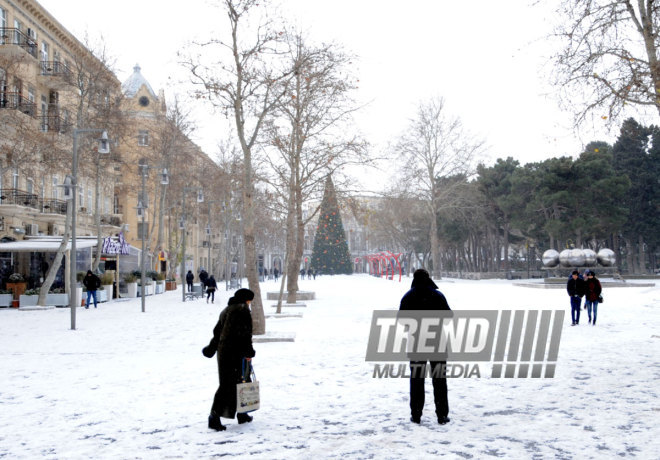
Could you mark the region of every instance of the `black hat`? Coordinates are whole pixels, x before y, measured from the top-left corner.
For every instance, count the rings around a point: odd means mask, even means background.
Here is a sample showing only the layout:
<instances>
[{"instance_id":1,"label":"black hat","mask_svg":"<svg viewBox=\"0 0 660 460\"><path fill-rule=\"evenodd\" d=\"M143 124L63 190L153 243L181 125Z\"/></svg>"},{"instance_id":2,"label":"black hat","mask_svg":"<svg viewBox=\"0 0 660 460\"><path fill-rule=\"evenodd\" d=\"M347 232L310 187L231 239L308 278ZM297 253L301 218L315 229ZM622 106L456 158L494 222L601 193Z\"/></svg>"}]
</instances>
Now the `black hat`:
<instances>
[{"instance_id":1,"label":"black hat","mask_svg":"<svg viewBox=\"0 0 660 460\"><path fill-rule=\"evenodd\" d=\"M417 269L413 274L413 279L411 287L430 287L434 289L438 288L436 284L432 280L427 270L423 269Z\"/></svg>"},{"instance_id":2,"label":"black hat","mask_svg":"<svg viewBox=\"0 0 660 460\"><path fill-rule=\"evenodd\" d=\"M579 275L579 272L577 270L573 270L572 275Z\"/></svg>"},{"instance_id":3,"label":"black hat","mask_svg":"<svg viewBox=\"0 0 660 460\"><path fill-rule=\"evenodd\" d=\"M234 299L239 303L243 303L247 301L250 301L254 299L254 292L250 290L245 288L240 288L242 289L237 290L234 295Z\"/></svg>"}]
</instances>

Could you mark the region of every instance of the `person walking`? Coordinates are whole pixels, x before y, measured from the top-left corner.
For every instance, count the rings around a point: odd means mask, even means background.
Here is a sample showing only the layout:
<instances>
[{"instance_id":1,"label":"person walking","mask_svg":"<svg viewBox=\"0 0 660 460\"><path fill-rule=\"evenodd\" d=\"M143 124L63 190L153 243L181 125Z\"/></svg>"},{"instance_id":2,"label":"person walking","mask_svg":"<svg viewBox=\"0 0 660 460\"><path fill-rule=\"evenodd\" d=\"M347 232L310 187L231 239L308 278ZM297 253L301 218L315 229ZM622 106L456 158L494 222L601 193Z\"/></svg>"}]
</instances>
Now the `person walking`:
<instances>
[{"instance_id":1,"label":"person walking","mask_svg":"<svg viewBox=\"0 0 660 460\"><path fill-rule=\"evenodd\" d=\"M577 270L574 270L571 275L567 283L567 291L570 298L571 310L572 326L575 326L579 324L581 304L582 297L584 296L586 287L584 281Z\"/></svg>"},{"instance_id":2,"label":"person walking","mask_svg":"<svg viewBox=\"0 0 660 460\"><path fill-rule=\"evenodd\" d=\"M277 267L276 266L273 270L274 280L277 281L279 276L279 271Z\"/></svg>"},{"instance_id":3,"label":"person walking","mask_svg":"<svg viewBox=\"0 0 660 460\"><path fill-rule=\"evenodd\" d=\"M209 276L207 271L202 267L200 270L199 277L200 282L202 286L202 289L204 289L208 280Z\"/></svg>"},{"instance_id":4,"label":"person walking","mask_svg":"<svg viewBox=\"0 0 660 460\"><path fill-rule=\"evenodd\" d=\"M194 279L194 275L191 270L189 270L186 275L186 282L188 290L188 292L192 292L193 281Z\"/></svg>"},{"instance_id":5,"label":"person walking","mask_svg":"<svg viewBox=\"0 0 660 460\"><path fill-rule=\"evenodd\" d=\"M423 269L419 269L414 272L411 289L402 297L399 311L420 310L450 310L449 306L444 295L440 292L427 271ZM425 378L427 361L410 360L410 367L411 371L410 378L410 398L411 420L414 423L420 424L425 400L424 382ZM443 371L446 367L446 360L439 359L438 361L430 361L434 399L438 424L447 424L450 420L447 414L449 413L446 378Z\"/></svg>"},{"instance_id":6,"label":"person walking","mask_svg":"<svg viewBox=\"0 0 660 460\"><path fill-rule=\"evenodd\" d=\"M585 281L586 291L585 309L587 309L589 319L589 323L595 326L597 317L597 309L602 291L602 287L600 282L596 277L594 271L590 270L587 275L587 280Z\"/></svg>"},{"instance_id":7,"label":"person walking","mask_svg":"<svg viewBox=\"0 0 660 460\"><path fill-rule=\"evenodd\" d=\"M88 309L90 304L90 298L94 297L93 298L94 304L94 308L97 308L97 291L101 284L101 279L90 270L88 270L83 280L83 284L87 291L86 309Z\"/></svg>"},{"instance_id":8,"label":"person walking","mask_svg":"<svg viewBox=\"0 0 660 460\"><path fill-rule=\"evenodd\" d=\"M207 296L207 303L209 302L209 298L211 299L211 303L214 303L214 294L217 288L217 284L215 279L213 275L210 275L210 276L206 283L207 289L206 288Z\"/></svg>"},{"instance_id":9,"label":"person walking","mask_svg":"<svg viewBox=\"0 0 660 460\"><path fill-rule=\"evenodd\" d=\"M203 355L208 358L212 358L217 351L218 368L220 384L215 394L210 414L208 418L208 427L217 431L225 430L226 426L221 423L221 417L233 419L236 415L236 385L241 377L243 360L249 361L256 355L252 343L252 318L249 306L254 297L254 293L250 289L241 288L235 292L233 297L229 299L228 304L223 310L213 331L213 337L210 342L202 351ZM237 418L239 424L252 422L253 417L245 413L238 413Z\"/></svg>"}]
</instances>

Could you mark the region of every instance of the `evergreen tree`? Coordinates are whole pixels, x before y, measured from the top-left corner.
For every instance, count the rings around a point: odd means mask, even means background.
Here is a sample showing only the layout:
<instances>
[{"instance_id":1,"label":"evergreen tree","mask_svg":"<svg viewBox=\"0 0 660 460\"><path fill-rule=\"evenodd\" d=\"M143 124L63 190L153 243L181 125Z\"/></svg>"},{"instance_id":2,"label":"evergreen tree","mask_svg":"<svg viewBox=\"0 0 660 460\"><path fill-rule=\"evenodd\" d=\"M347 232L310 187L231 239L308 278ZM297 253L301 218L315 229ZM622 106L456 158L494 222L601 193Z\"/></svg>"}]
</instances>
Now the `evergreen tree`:
<instances>
[{"instance_id":1,"label":"evergreen tree","mask_svg":"<svg viewBox=\"0 0 660 460\"><path fill-rule=\"evenodd\" d=\"M312 267L326 274L352 274L353 269L339 208L333 183L329 175L326 181L324 194L320 209L320 214L317 226L312 255Z\"/></svg>"}]
</instances>

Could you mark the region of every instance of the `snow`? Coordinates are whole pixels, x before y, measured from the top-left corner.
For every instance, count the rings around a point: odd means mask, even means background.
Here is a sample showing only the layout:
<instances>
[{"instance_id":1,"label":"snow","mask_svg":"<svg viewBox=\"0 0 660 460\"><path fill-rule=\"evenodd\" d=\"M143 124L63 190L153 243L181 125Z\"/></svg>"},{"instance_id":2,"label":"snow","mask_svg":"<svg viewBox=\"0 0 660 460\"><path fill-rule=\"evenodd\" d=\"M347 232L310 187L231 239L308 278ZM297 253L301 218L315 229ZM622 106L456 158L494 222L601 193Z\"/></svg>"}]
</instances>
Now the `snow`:
<instances>
[{"instance_id":1,"label":"snow","mask_svg":"<svg viewBox=\"0 0 660 460\"><path fill-rule=\"evenodd\" d=\"M596 328L586 324L586 314L578 327L570 327L569 300L564 289L542 290L514 286L512 281L476 281L444 280L437 282L453 309L566 309L555 379L458 378L448 380L451 423L440 427L434 417L430 380L426 385L426 404L421 426L409 422L408 379L373 379L373 364L364 361L373 310L395 309L411 280L392 281L361 275L300 280L301 289L316 292L316 300L306 302L307 308L290 309L304 317L267 319L267 330L275 335L295 334L295 342L256 343L255 371L261 384L262 403L251 424L237 425L236 421L223 419L228 431L218 432L207 429L207 416L218 383L216 361L202 357L201 348L208 343L219 312L231 293L218 291L215 305L201 300L182 302L178 290L147 298L146 313L141 313L140 298L108 303L77 312L77 331L70 330L70 310L60 308L42 311L0 310L0 459L138 459L236 457L263 459L319 458L421 458L436 455L451 458L659 458L660 446L657 428L660 412L660 287L606 288ZM262 284L262 292L278 290L280 284L270 281ZM265 312L273 310L265 300Z\"/></svg>"}]
</instances>

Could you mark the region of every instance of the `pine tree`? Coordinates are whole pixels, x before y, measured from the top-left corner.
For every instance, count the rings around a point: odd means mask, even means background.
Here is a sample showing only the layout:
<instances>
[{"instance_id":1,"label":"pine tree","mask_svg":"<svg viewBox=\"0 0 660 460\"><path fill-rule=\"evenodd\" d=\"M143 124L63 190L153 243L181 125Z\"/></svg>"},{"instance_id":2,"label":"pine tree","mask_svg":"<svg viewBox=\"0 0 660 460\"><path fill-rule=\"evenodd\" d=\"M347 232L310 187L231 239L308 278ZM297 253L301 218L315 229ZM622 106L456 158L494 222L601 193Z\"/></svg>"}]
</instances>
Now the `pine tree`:
<instances>
[{"instance_id":1,"label":"pine tree","mask_svg":"<svg viewBox=\"0 0 660 460\"><path fill-rule=\"evenodd\" d=\"M353 269L339 208L333 183L329 175L326 181L324 194L320 209L320 214L317 226L312 255L312 267L326 274L352 274Z\"/></svg>"}]
</instances>

